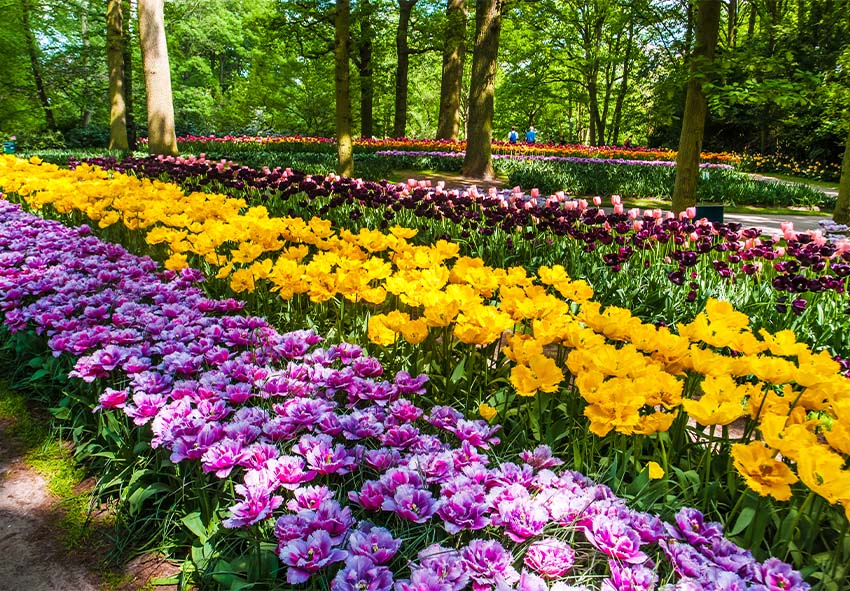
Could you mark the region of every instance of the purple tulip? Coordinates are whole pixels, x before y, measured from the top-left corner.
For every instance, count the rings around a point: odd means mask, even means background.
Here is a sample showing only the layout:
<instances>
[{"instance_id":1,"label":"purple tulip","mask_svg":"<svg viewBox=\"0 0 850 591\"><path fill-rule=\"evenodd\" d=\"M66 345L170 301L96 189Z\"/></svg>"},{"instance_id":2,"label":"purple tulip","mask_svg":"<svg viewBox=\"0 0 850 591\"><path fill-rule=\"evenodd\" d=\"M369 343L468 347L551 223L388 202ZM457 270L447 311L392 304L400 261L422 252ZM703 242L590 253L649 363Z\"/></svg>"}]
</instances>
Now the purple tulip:
<instances>
[{"instance_id":1,"label":"purple tulip","mask_svg":"<svg viewBox=\"0 0 850 591\"><path fill-rule=\"evenodd\" d=\"M524 559L524 564L547 579L552 580L562 577L571 569L575 561L575 553L571 546L565 542L552 538L549 538L532 543L526 552Z\"/></svg>"},{"instance_id":2,"label":"purple tulip","mask_svg":"<svg viewBox=\"0 0 850 591\"><path fill-rule=\"evenodd\" d=\"M307 582L314 573L334 563L344 561L348 552L334 548L328 533L323 530L318 530L311 533L306 539L297 539L291 541L279 549L279 556L284 565L288 567L286 577L287 582L291 584L299 584Z\"/></svg>"},{"instance_id":3,"label":"purple tulip","mask_svg":"<svg viewBox=\"0 0 850 591\"><path fill-rule=\"evenodd\" d=\"M394 538L390 531L382 527L376 527L368 522L363 522L357 529L353 531L348 541L348 550L351 555L365 556L375 564L381 565L388 563L395 555L401 546L401 540Z\"/></svg>"},{"instance_id":4,"label":"purple tulip","mask_svg":"<svg viewBox=\"0 0 850 591\"><path fill-rule=\"evenodd\" d=\"M364 556L355 555L347 558L344 567L340 569L331 583L331 591L389 591L393 586L393 576L387 567L378 565Z\"/></svg>"},{"instance_id":5,"label":"purple tulip","mask_svg":"<svg viewBox=\"0 0 850 591\"><path fill-rule=\"evenodd\" d=\"M439 507L441 503L434 499L430 491L419 489L407 484L398 487L391 498L385 498L381 506L384 511L392 511L403 519L417 523L423 523L429 520Z\"/></svg>"},{"instance_id":6,"label":"purple tulip","mask_svg":"<svg viewBox=\"0 0 850 591\"><path fill-rule=\"evenodd\" d=\"M498 541L474 539L461 552L462 558L472 580L474 591L483 591L495 588L500 589L513 584L519 580L519 573L512 567L513 557Z\"/></svg>"}]
</instances>

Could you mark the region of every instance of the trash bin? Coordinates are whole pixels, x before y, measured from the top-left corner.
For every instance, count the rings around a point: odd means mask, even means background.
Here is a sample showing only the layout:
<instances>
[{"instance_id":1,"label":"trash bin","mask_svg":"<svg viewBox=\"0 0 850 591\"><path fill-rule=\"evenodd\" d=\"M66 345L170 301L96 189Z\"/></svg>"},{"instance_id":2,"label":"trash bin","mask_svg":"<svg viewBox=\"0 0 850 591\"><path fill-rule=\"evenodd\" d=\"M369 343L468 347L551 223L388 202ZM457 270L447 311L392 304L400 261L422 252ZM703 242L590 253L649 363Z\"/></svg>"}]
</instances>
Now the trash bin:
<instances>
[{"instance_id":1,"label":"trash bin","mask_svg":"<svg viewBox=\"0 0 850 591\"><path fill-rule=\"evenodd\" d=\"M695 218L698 220L704 218L713 223L724 223L724 204L704 204L696 206L696 214Z\"/></svg>"},{"instance_id":2,"label":"trash bin","mask_svg":"<svg viewBox=\"0 0 850 591\"><path fill-rule=\"evenodd\" d=\"M3 143L3 153L6 154L15 154L16 147L14 141L7 141Z\"/></svg>"}]
</instances>

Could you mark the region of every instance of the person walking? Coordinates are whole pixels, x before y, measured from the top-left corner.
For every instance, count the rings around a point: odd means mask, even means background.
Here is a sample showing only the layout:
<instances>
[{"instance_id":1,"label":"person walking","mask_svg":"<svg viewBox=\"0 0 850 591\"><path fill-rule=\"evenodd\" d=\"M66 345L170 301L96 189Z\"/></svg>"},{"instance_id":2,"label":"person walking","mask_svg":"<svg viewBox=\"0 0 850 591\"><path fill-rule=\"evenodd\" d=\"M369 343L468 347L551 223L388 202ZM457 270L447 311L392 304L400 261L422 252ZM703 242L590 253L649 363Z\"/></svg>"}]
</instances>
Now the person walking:
<instances>
[{"instance_id":1,"label":"person walking","mask_svg":"<svg viewBox=\"0 0 850 591\"><path fill-rule=\"evenodd\" d=\"M516 127L512 127L510 132L508 136L508 141L512 144L516 144L518 140L518 132L516 131Z\"/></svg>"},{"instance_id":2,"label":"person walking","mask_svg":"<svg viewBox=\"0 0 850 591\"><path fill-rule=\"evenodd\" d=\"M525 136L526 142L530 144L534 144L536 140L536 137L537 133L534 127L530 126L529 130L526 132Z\"/></svg>"}]
</instances>

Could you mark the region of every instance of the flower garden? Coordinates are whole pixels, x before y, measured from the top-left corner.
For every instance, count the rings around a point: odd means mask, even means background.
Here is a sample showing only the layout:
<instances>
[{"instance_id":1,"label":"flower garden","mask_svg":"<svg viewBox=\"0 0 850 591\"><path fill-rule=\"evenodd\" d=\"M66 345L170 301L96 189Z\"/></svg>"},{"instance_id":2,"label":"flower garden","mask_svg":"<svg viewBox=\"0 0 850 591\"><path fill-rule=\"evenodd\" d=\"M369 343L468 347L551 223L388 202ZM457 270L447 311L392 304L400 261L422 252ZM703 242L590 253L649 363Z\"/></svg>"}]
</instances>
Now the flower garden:
<instances>
[{"instance_id":1,"label":"flower garden","mask_svg":"<svg viewBox=\"0 0 850 591\"><path fill-rule=\"evenodd\" d=\"M765 236L759 230L625 207L620 197L574 198L562 191L459 191L415 181L393 184L193 157L72 160L68 167L5 156L0 161L0 335L13 373L26 367L59 384L58 416L69 422L79 458L102 474L100 494L116 503L127 532L166 545L183 563L181 582L205 587L425 591L490 590L740 590L845 589L850 582L850 403L847 280L850 270L850 241L818 232ZM588 166L663 171L670 153L599 151ZM462 146L406 142L408 156L450 159ZM586 159L573 147L537 147L527 158ZM298 152L317 138L263 142L258 151ZM392 142L366 141L361 148L387 159ZM714 155L715 165L736 164L732 156ZM202 149L215 139L190 137ZM504 145L505 162L517 161Z\"/></svg>"}]
</instances>

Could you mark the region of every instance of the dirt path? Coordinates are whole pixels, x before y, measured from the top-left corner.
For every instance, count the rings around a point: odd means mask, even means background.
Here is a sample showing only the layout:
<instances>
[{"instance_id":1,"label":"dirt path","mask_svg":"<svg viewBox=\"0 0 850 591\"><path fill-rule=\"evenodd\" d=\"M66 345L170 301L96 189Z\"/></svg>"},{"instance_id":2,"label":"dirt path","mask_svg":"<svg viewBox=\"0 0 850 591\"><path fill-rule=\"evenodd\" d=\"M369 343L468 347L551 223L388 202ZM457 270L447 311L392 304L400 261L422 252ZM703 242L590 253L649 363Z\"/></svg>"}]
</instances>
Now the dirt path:
<instances>
[{"instance_id":1,"label":"dirt path","mask_svg":"<svg viewBox=\"0 0 850 591\"><path fill-rule=\"evenodd\" d=\"M46 480L23 462L19 445L5 433L8 426L0 423L0 558L0 591L101 591L100 576L89 569L82 557L62 545L62 533L57 526L63 515L58 507L59 500L48 493Z\"/></svg>"},{"instance_id":2,"label":"dirt path","mask_svg":"<svg viewBox=\"0 0 850 591\"><path fill-rule=\"evenodd\" d=\"M149 583L153 578L175 574L179 569L159 557L148 555L132 560L118 571L104 570L102 556L105 544L97 543L71 549L64 543L65 533L60 526L63 515L61 500L48 493L46 479L25 463L22 444L8 433L10 420L0 419L0 591L135 591L152 588ZM177 586L158 586L158 591L174 591Z\"/></svg>"},{"instance_id":3,"label":"dirt path","mask_svg":"<svg viewBox=\"0 0 850 591\"><path fill-rule=\"evenodd\" d=\"M479 179L468 178L461 175L448 172L439 172L429 173L413 170L395 170L393 176L406 180L407 179L424 180L431 181L431 186L436 186L437 182L444 181L446 190L455 189L465 189L475 185L480 192L485 192L490 187L495 187L500 190L506 188L507 184L507 180L497 177L490 181L483 181Z\"/></svg>"},{"instance_id":4,"label":"dirt path","mask_svg":"<svg viewBox=\"0 0 850 591\"><path fill-rule=\"evenodd\" d=\"M825 187L805 182L805 180L793 181L767 175L756 173L747 173L753 180L781 183L791 185L802 185L831 196L838 196L838 188Z\"/></svg>"}]
</instances>

